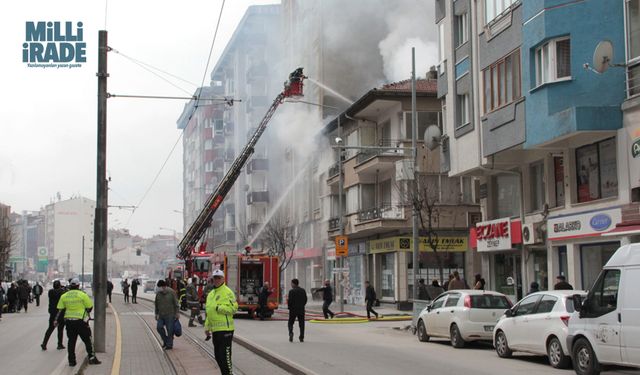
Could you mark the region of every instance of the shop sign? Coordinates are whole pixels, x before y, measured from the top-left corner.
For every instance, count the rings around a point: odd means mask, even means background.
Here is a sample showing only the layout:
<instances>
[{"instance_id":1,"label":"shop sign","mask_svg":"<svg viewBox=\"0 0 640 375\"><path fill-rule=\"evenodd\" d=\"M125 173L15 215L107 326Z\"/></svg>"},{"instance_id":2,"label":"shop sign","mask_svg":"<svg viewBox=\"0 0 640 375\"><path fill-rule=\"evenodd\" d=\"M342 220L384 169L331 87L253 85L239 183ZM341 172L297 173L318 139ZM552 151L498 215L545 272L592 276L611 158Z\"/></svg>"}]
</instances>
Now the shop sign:
<instances>
[{"instance_id":1,"label":"shop sign","mask_svg":"<svg viewBox=\"0 0 640 375\"><path fill-rule=\"evenodd\" d=\"M640 187L640 125L635 125L628 128L627 137L627 143L629 146L629 152L631 153L631 157L629 160L629 169L630 187L635 188Z\"/></svg>"},{"instance_id":2,"label":"shop sign","mask_svg":"<svg viewBox=\"0 0 640 375\"><path fill-rule=\"evenodd\" d=\"M595 236L599 236L604 233L615 228L622 220L620 207L608 210L596 211L560 216L548 219L547 226L548 239L552 240L556 240Z\"/></svg>"},{"instance_id":3,"label":"shop sign","mask_svg":"<svg viewBox=\"0 0 640 375\"><path fill-rule=\"evenodd\" d=\"M400 236L383 239L369 241L369 253L378 253L398 251L404 251L408 252L413 250L412 241L412 237L398 237ZM443 237L439 236L436 246L436 251L449 252L465 252L468 248L468 238L465 236L449 236ZM432 249L428 242L428 237L424 236L419 237L419 248L420 252L431 252Z\"/></svg>"},{"instance_id":4,"label":"shop sign","mask_svg":"<svg viewBox=\"0 0 640 375\"><path fill-rule=\"evenodd\" d=\"M511 231L511 222L509 217L505 219L499 219L491 221L483 222L476 224L476 231L477 247L479 252L484 251L506 250L512 248Z\"/></svg>"},{"instance_id":5,"label":"shop sign","mask_svg":"<svg viewBox=\"0 0 640 375\"><path fill-rule=\"evenodd\" d=\"M335 261L336 259L336 251L334 247L330 247L332 248L327 248L326 256L326 260L329 261Z\"/></svg>"}]
</instances>

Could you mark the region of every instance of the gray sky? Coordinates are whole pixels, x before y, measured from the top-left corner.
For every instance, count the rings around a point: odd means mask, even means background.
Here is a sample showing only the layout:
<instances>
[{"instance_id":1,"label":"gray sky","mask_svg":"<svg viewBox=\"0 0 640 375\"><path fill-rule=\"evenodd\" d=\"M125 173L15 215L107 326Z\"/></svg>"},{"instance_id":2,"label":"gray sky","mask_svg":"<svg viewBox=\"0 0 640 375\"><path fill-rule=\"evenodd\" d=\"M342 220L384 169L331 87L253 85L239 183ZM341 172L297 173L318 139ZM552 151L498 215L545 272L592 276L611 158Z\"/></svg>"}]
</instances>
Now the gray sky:
<instances>
[{"instance_id":1,"label":"gray sky","mask_svg":"<svg viewBox=\"0 0 640 375\"><path fill-rule=\"evenodd\" d=\"M0 13L0 48L3 57L0 61L0 147L0 202L10 205L13 211L36 210L50 202L59 191L64 200L76 194L95 199L96 161L97 53L98 31L105 27L105 1L67 0L63 2L33 0L28 2L14 2ZM201 83L222 0L149 1L108 0L105 29L109 31L109 45L123 54L171 73L197 85ZM111 178L110 205L135 205L140 201L180 134L175 123L182 110L185 101L112 98L108 102L108 174ZM150 236L156 233L171 234L160 227L182 231L182 215L173 211L182 209L182 145L180 141L159 179L133 216L129 210L110 209L109 226L113 228L127 227L135 234ZM30 68L22 61L22 45L25 41L25 25L26 21L80 21L84 23L84 40L87 45L87 61L80 69ZM163 81L122 56L111 51L109 55L109 73L108 92L113 94L158 95L185 96L184 92ZM209 80L209 74L248 5L275 3L279 1L228 0L225 5L219 32L205 82ZM173 79L174 83L192 93L196 86Z\"/></svg>"}]
</instances>

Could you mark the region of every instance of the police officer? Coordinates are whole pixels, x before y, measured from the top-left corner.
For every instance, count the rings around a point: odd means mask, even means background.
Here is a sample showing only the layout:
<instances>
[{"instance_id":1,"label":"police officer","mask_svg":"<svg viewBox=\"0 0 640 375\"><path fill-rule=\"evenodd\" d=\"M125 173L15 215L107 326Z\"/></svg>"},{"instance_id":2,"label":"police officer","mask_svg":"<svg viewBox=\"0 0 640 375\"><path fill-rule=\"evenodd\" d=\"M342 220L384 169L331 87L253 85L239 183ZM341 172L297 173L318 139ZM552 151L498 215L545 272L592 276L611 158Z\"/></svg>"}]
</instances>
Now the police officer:
<instances>
[{"instance_id":1,"label":"police officer","mask_svg":"<svg viewBox=\"0 0 640 375\"><path fill-rule=\"evenodd\" d=\"M70 366L76 366L75 346L78 335L85 344L86 349L89 359L89 364L101 364L95 355L91 340L91 331L88 322L84 320L93 307L93 303L86 293L79 290L80 281L77 277L71 280L68 291L61 296L57 306L59 316L63 314L68 338L68 360ZM57 326L57 320L53 323Z\"/></svg>"},{"instance_id":2,"label":"police officer","mask_svg":"<svg viewBox=\"0 0 640 375\"><path fill-rule=\"evenodd\" d=\"M235 296L232 290L225 285L224 280L224 272L218 269L212 273L214 285L213 290L208 294L206 302L206 310L205 333L208 339L212 334L213 338L214 354L222 375L230 375L233 373L231 348L232 344L234 329L233 315L238 311L238 304Z\"/></svg>"}]
</instances>

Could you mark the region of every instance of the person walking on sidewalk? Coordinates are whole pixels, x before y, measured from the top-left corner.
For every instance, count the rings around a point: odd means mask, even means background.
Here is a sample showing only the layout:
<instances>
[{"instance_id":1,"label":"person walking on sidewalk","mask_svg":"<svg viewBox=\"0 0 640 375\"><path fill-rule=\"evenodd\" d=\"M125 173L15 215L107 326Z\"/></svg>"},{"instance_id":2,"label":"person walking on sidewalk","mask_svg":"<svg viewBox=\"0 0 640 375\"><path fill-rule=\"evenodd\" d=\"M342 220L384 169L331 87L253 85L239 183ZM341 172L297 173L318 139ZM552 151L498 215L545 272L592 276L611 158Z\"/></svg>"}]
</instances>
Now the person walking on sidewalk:
<instances>
[{"instance_id":1,"label":"person walking on sidewalk","mask_svg":"<svg viewBox=\"0 0 640 375\"><path fill-rule=\"evenodd\" d=\"M222 375L229 375L233 374L232 359L232 345L234 330L234 324L233 315L238 311L238 304L235 296L232 290L225 285L224 280L224 272L216 268L212 274L214 281L214 289L208 294L206 302L206 309L205 332L207 339L213 336L213 342L215 358Z\"/></svg>"},{"instance_id":2,"label":"person walking on sidewalk","mask_svg":"<svg viewBox=\"0 0 640 375\"><path fill-rule=\"evenodd\" d=\"M198 284L197 278L193 277L190 281L186 288L186 292L187 304L191 312L188 327L196 327L193 321L197 318L199 323L202 324L204 323L200 313L200 299L196 288L197 282Z\"/></svg>"},{"instance_id":3,"label":"person walking on sidewalk","mask_svg":"<svg viewBox=\"0 0 640 375\"><path fill-rule=\"evenodd\" d=\"M64 323L64 319L62 316L58 316L57 306L61 296L65 293L65 290L63 289L59 280L55 280L53 284L53 289L48 290L48 299L49 303L48 307L49 317L49 325L47 329L41 346L42 350L47 350L47 344L51 335L56 328L55 323L57 319L57 336L58 342L57 349L60 350L65 349L63 343Z\"/></svg>"},{"instance_id":4,"label":"person walking on sidewalk","mask_svg":"<svg viewBox=\"0 0 640 375\"><path fill-rule=\"evenodd\" d=\"M167 349L169 350L173 348L174 331L174 321L179 319L179 314L178 299L174 290L168 287L164 280L160 280L156 283L159 290L156 294L154 305L155 307L155 318L157 322L157 326L156 328L163 341L163 349Z\"/></svg>"},{"instance_id":5,"label":"person walking on sidewalk","mask_svg":"<svg viewBox=\"0 0 640 375\"><path fill-rule=\"evenodd\" d=\"M137 297L138 287L140 284L140 283L139 279L135 278L137 279L133 279L131 286L132 298L132 302L133 304L137 304Z\"/></svg>"},{"instance_id":6,"label":"person walking on sidewalk","mask_svg":"<svg viewBox=\"0 0 640 375\"><path fill-rule=\"evenodd\" d=\"M305 322L305 308L307 301L307 295L305 289L299 287L299 280L295 278L291 280L291 285L292 289L288 292L288 296L287 300L289 312L288 326L289 336L289 341L292 342L294 334L293 331L293 326L296 319L298 320L300 334L299 338L300 342L304 342Z\"/></svg>"},{"instance_id":7,"label":"person walking on sidewalk","mask_svg":"<svg viewBox=\"0 0 640 375\"><path fill-rule=\"evenodd\" d=\"M88 322L89 314L93 307L92 301L84 291L79 290L80 282L78 278L74 278L70 283L69 290L62 295L57 303L58 317L64 316L64 321L67 331L68 342L67 345L69 365L73 367L77 365L75 351L76 342L79 335L84 343L89 360L88 364L99 364L101 363L96 356L94 350L91 339L91 330ZM53 325L57 325L58 319L56 319Z\"/></svg>"},{"instance_id":8,"label":"person walking on sidewalk","mask_svg":"<svg viewBox=\"0 0 640 375\"><path fill-rule=\"evenodd\" d=\"M0 283L0 320L1 320L4 307L6 303L6 293L2 285L2 283Z\"/></svg>"},{"instance_id":9,"label":"person walking on sidewalk","mask_svg":"<svg viewBox=\"0 0 640 375\"><path fill-rule=\"evenodd\" d=\"M107 292L109 303L111 303L113 287L114 287L112 282L110 281L112 280L108 280L107 283Z\"/></svg>"},{"instance_id":10,"label":"person walking on sidewalk","mask_svg":"<svg viewBox=\"0 0 640 375\"><path fill-rule=\"evenodd\" d=\"M40 304L40 296L41 296L43 292L43 288L38 281L36 284L33 288L32 291L36 301L36 306L39 306Z\"/></svg>"},{"instance_id":11,"label":"person walking on sidewalk","mask_svg":"<svg viewBox=\"0 0 640 375\"><path fill-rule=\"evenodd\" d=\"M18 291L18 300L19 298L18 313L23 306L25 313L27 313L29 297L30 297L31 288L29 286L28 282L25 280L23 280L19 282Z\"/></svg>"},{"instance_id":12,"label":"person walking on sidewalk","mask_svg":"<svg viewBox=\"0 0 640 375\"><path fill-rule=\"evenodd\" d=\"M8 309L8 313L12 313L16 312L18 297L18 289L15 283L11 283L11 284L7 291Z\"/></svg>"},{"instance_id":13,"label":"person walking on sidewalk","mask_svg":"<svg viewBox=\"0 0 640 375\"><path fill-rule=\"evenodd\" d=\"M331 285L329 280L325 280L324 287L318 289L317 292L323 292L323 304L322 308L325 319L329 319L329 315L333 319L335 314L328 308L333 301L333 293Z\"/></svg>"},{"instance_id":14,"label":"person walking on sidewalk","mask_svg":"<svg viewBox=\"0 0 640 375\"><path fill-rule=\"evenodd\" d=\"M122 290L124 297L124 301L125 303L129 303L129 292L130 284L129 284L127 279L125 279L121 284Z\"/></svg>"},{"instance_id":15,"label":"person walking on sidewalk","mask_svg":"<svg viewBox=\"0 0 640 375\"><path fill-rule=\"evenodd\" d=\"M375 316L377 320L379 316L379 314L374 310L373 309L373 305L374 305L377 298L376 299L376 294L375 290L373 286L371 286L369 281L365 281L365 287L366 285L365 293L365 297L367 316L368 319L372 319L370 315L372 312Z\"/></svg>"}]
</instances>

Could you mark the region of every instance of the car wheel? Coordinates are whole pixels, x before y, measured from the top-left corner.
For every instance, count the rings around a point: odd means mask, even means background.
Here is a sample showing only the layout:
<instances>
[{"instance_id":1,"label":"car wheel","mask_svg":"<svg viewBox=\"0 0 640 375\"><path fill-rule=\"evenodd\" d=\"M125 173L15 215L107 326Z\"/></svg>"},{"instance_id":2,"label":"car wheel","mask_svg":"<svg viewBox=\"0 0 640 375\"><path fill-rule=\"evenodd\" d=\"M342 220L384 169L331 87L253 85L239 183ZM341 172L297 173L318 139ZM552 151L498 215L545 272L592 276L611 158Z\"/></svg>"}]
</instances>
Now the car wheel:
<instances>
[{"instance_id":1,"label":"car wheel","mask_svg":"<svg viewBox=\"0 0 640 375\"><path fill-rule=\"evenodd\" d=\"M418 322L417 332L418 340L422 342L425 342L429 341L429 336L428 336L424 322L420 319Z\"/></svg>"},{"instance_id":2,"label":"car wheel","mask_svg":"<svg viewBox=\"0 0 640 375\"><path fill-rule=\"evenodd\" d=\"M555 368L562 369L568 368L571 362L571 357L565 356L560 342L557 337L552 337L549 341L547 345L547 353L549 362L551 366Z\"/></svg>"},{"instance_id":3,"label":"car wheel","mask_svg":"<svg viewBox=\"0 0 640 375\"><path fill-rule=\"evenodd\" d=\"M452 324L451 328L450 329L450 337L451 345L456 348L462 348L464 347L466 343L463 339L460 333L459 329L456 324Z\"/></svg>"},{"instance_id":4,"label":"car wheel","mask_svg":"<svg viewBox=\"0 0 640 375\"><path fill-rule=\"evenodd\" d=\"M587 339L581 338L574 343L572 353L575 372L579 375L600 375L600 365L592 348Z\"/></svg>"},{"instance_id":5,"label":"car wheel","mask_svg":"<svg viewBox=\"0 0 640 375\"><path fill-rule=\"evenodd\" d=\"M511 350L508 345L507 339L506 336L503 331L498 331L495 337L495 346L497 354L502 358L509 358L511 357L513 352Z\"/></svg>"}]
</instances>

